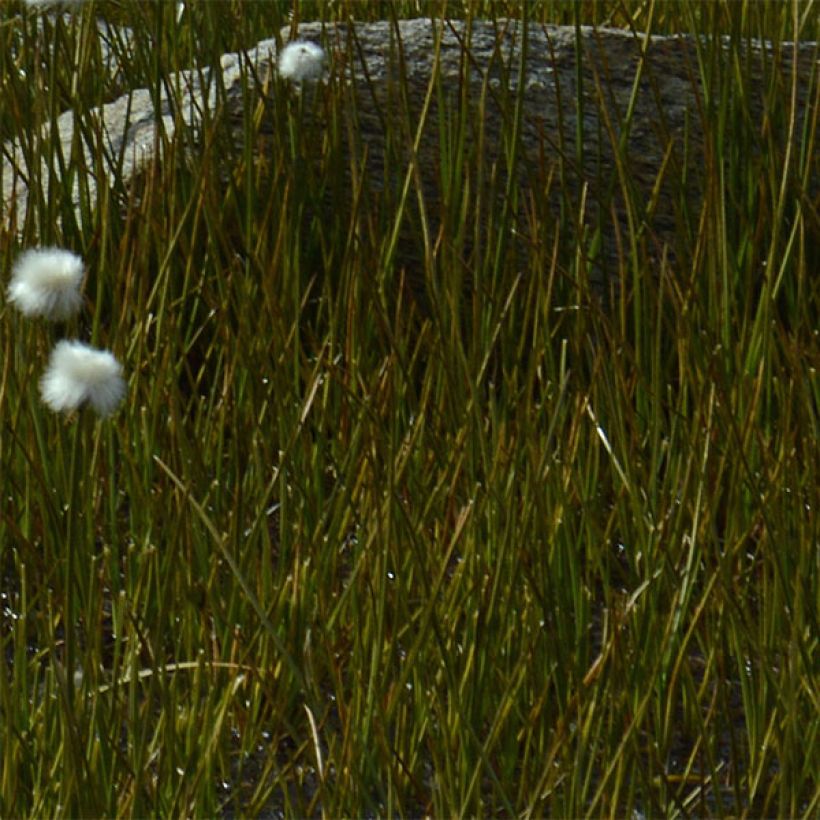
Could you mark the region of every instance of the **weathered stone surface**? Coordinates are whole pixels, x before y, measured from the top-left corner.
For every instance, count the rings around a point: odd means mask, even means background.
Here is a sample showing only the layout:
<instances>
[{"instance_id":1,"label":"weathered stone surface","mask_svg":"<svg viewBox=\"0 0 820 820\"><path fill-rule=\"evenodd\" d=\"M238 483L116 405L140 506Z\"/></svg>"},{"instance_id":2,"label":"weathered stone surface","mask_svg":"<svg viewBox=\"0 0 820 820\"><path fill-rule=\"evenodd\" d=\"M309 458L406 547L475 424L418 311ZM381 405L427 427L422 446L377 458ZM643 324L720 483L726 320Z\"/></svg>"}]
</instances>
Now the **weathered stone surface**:
<instances>
[{"instance_id":1,"label":"weathered stone surface","mask_svg":"<svg viewBox=\"0 0 820 820\"><path fill-rule=\"evenodd\" d=\"M520 144L516 172L537 194L558 158L564 157L563 193L554 185L552 200L568 194L578 203L583 190L587 207L584 218L603 220L604 257L615 255L614 231L624 220L616 162L620 143L627 164L622 168L639 202L655 194L645 213L648 232L657 239L672 231L674 193L665 179L681 179L681 168L688 168L692 197L697 198L699 173L703 164L705 91L700 82L696 39L689 37L646 37L617 30L563 27L530 27L525 40L520 22L437 22L422 19L368 24L338 25L302 24L298 37L322 42L331 54L331 72L350 83L356 97L359 132L349 150L367 153L370 182L376 188L405 177L406 162L393 169L385 156L385 127L397 117L418 117L436 65L444 95L435 95L420 145L425 189L436 195L438 99L455 112L464 103L471 107L469 140L481 145L489 167L496 162L506 172L505 142L513 128L515 99L521 98ZM116 171L126 180L163 150L159 132L170 138L178 125L197 128L205 111L225 114L241 128L245 81L266 80L275 66L276 42L266 39L246 53L224 55L220 68L224 97L216 92L213 70L187 71L171 77L172 99L164 89L157 112L150 92L144 88L86 115L80 137L88 166L97 169L99 184ZM816 88L809 82L817 62L817 43L783 44L776 55L768 44L751 44L741 69L751 73L750 96L744 103L744 115L752 124L764 122L763 81L778 77L787 96L793 66L797 73L796 113L798 130L807 116L816 116ZM37 164L33 151L14 143L3 146L3 214L21 224L32 185L46 193L53 170ZM73 112L65 112L55 124L65 157L70 156L77 125ZM726 45L726 67L739 54ZM78 206L80 193L75 184L73 205Z\"/></svg>"},{"instance_id":2,"label":"weathered stone surface","mask_svg":"<svg viewBox=\"0 0 820 820\"><path fill-rule=\"evenodd\" d=\"M99 185L117 177L126 182L155 158L161 158L163 142L172 138L178 125L195 128L201 124L203 111L216 111L217 99L211 68L202 71L188 70L171 77L169 85L175 92L169 95L167 87L163 87L158 108L149 89L136 89L112 102L85 113L81 124L73 111L66 111L27 146L15 141L3 145L2 180L2 215L20 226L25 218L27 205L32 196L48 197L49 191L59 187L60 168L50 167L45 159L36 160L38 141L46 143L52 138L59 143L61 153L67 162L76 139L82 144L84 165L92 170L89 197L96 201ZM222 63L222 80L233 96L241 94L240 55L232 54L224 56ZM262 43L248 55L248 59L268 66L276 49L273 40ZM72 206L79 209L81 192L75 179L72 191Z\"/></svg>"}]
</instances>

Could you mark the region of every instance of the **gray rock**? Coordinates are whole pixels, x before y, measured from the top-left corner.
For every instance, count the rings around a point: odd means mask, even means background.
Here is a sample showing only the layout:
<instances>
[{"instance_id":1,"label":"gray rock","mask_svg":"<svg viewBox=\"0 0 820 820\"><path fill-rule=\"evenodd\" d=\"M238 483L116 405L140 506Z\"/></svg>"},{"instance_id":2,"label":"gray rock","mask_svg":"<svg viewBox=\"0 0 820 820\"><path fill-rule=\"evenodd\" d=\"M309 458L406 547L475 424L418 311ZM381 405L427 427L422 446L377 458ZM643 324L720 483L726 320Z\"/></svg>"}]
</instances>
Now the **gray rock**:
<instances>
[{"instance_id":1,"label":"gray rock","mask_svg":"<svg viewBox=\"0 0 820 820\"><path fill-rule=\"evenodd\" d=\"M81 141L85 166L91 170L88 192L82 192L76 178L71 189L71 202L77 213L84 193L95 205L101 185L114 186L117 181L128 183L139 170L162 156L163 146L172 139L178 124L195 129L201 126L204 111L216 112L217 98L212 68L201 70L187 70L171 76L161 90L159 104L155 107L152 92L147 89L136 89L110 103L83 114L81 119L72 111L67 111L26 146L18 139L4 144L1 170L3 195L2 204L3 217L22 225L30 198L36 195L47 199L50 190L61 187L62 169L49 162L46 151L39 152L36 144L55 140L67 168L76 136ZM240 55L228 54L222 60L222 80L233 97L241 95ZM275 44L271 41L265 41L247 55L249 59L269 65Z\"/></svg>"},{"instance_id":2,"label":"gray rock","mask_svg":"<svg viewBox=\"0 0 820 820\"><path fill-rule=\"evenodd\" d=\"M711 121L699 73L697 39L686 36L646 36L617 30L531 25L525 38L519 21L438 22L421 20L344 25L301 24L297 36L322 43L330 54L331 72L356 94L358 129L347 149L367 158L367 175L374 190L403 183L412 154L410 135L418 121L436 64L441 76L441 93L434 94L419 144L418 179L431 203L438 195L439 99L453 112L470 105L468 148L480 145L488 168L496 167L502 177L511 172L552 208L584 209L577 231L601 227L603 267L618 256L617 246L628 221L622 189L630 189L633 208L647 236L659 249L674 233L680 181L687 179L685 198L696 205ZM243 127L244 82L266 81L275 69L276 42L266 39L246 53L224 55L218 69L226 95L217 94L214 69L184 71L168 79L156 109L150 92L143 88L83 116L80 132L86 162L97 174L88 193L92 206L101 186L130 178L147 163L162 159L162 147L180 124L197 131L205 113L226 115L235 128ZM817 116L810 79L817 62L817 43L782 44L776 54L768 43L749 43L739 50L725 42L723 71L733 70L732 59L741 58L749 78L750 97L742 103L742 114L754 130L765 120L763 86L779 73L787 96L792 68L797 70L796 135L808 115ZM3 214L20 225L33 192L46 197L59 171L35 159L37 151L13 141L3 146ZM69 156L78 118L66 111L53 126L65 157ZM401 121L409 134L403 158L385 154L385 132ZM509 168L507 145L515 127L521 136L514 169ZM82 192L74 184L71 204L78 209ZM520 101L520 120L516 126L516 101Z\"/></svg>"}]
</instances>

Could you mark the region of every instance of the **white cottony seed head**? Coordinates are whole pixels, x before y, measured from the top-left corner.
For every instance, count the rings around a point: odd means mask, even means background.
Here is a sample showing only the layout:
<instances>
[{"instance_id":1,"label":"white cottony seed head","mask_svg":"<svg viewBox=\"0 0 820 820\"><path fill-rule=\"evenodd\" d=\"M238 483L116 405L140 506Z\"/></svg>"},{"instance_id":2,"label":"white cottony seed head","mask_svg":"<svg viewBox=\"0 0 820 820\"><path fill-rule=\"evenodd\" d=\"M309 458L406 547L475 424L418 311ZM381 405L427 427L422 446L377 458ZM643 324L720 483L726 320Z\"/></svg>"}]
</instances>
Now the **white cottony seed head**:
<instances>
[{"instance_id":1,"label":"white cottony seed head","mask_svg":"<svg viewBox=\"0 0 820 820\"><path fill-rule=\"evenodd\" d=\"M306 41L294 41L287 44L281 51L278 58L278 67L281 77L300 83L306 80L316 80L322 77L326 61L326 54L320 46L312 42Z\"/></svg>"},{"instance_id":2,"label":"white cottony seed head","mask_svg":"<svg viewBox=\"0 0 820 820\"><path fill-rule=\"evenodd\" d=\"M43 316L52 320L65 320L76 314L82 305L82 296L80 290L84 269L82 259L69 251L55 248L30 249L21 255L13 267L11 280L7 292L8 298L26 317Z\"/></svg>"},{"instance_id":3,"label":"white cottony seed head","mask_svg":"<svg viewBox=\"0 0 820 820\"><path fill-rule=\"evenodd\" d=\"M54 412L72 412L78 408L87 401L101 417L110 416L125 397L126 386L122 374L122 366L110 352L95 349L81 342L63 340L56 345L52 353L48 367L40 382L40 389L43 400Z\"/></svg>"}]
</instances>

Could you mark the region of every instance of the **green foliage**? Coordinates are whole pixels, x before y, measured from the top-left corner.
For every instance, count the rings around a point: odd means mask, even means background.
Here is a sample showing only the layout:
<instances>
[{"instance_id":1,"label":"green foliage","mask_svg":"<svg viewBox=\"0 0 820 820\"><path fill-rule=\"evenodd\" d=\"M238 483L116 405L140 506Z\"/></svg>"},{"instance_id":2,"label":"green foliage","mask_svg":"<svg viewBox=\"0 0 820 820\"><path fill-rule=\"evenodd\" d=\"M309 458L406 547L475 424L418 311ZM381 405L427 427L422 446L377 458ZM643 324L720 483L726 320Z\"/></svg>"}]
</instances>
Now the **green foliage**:
<instances>
[{"instance_id":1,"label":"green foliage","mask_svg":"<svg viewBox=\"0 0 820 820\"><path fill-rule=\"evenodd\" d=\"M0 816L254 814L273 808L291 815L697 815L816 816L818 583L818 256L816 122L785 144L741 114L748 78L740 65L717 65L715 40L701 46L707 142L705 197L694 214L682 191L676 255L654 259L636 234L625 238L617 288L606 306L589 281L572 214L550 215L538 202L495 212L500 183L479 153L465 150L465 110L438 104L442 205L416 186L373 192L342 146L356 119L355 102L337 82L300 96L279 88L273 105L249 99L244 143L236 145L219 119L205 124L193 151L182 128L166 148L166 160L129 183L109 178L109 194L77 215L56 196L33 201L20 233L0 224L2 270L27 246L56 243L82 254L88 266L86 314L67 331L114 350L129 374L128 401L112 420L54 417L40 403L36 384L58 330L21 318L6 304L0 317L0 567L3 572L0 695ZM66 107L81 113L132 87L158 88L177 68L219 64L218 54L251 45L289 22L286 3L192 2L177 25L175 3L99 3L72 18L10 17L0 24L1 132L55 163L57 146L39 129ZM529 14L534 22L591 23L773 39L817 36L806 4L747 3L345 2L299 4L297 19ZM111 36L119 70L109 68L96 33L95 15L132 27L133 41ZM771 79L766 109L788 124L788 89ZM403 122L390 136L388 151L405 149L416 124ZM400 246L408 230L421 261L406 265ZM315 106L325 129L304 129L305 106ZM73 163L80 182L95 170ZM427 234L433 212L442 235ZM514 116L506 145L515 151Z\"/></svg>"}]
</instances>

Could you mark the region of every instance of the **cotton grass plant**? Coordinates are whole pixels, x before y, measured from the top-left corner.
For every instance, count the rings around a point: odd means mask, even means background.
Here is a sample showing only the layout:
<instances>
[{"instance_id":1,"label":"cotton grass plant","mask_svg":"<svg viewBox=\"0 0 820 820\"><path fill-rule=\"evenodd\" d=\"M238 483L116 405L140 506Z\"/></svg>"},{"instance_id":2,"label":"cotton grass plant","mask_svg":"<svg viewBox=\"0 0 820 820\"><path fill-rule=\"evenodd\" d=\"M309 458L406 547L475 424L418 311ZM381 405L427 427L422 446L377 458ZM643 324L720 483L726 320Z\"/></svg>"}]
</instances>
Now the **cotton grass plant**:
<instances>
[{"instance_id":1,"label":"cotton grass plant","mask_svg":"<svg viewBox=\"0 0 820 820\"><path fill-rule=\"evenodd\" d=\"M48 366L40 382L41 396L46 405L55 412L73 412L87 402L101 417L109 416L121 402L125 392L122 367L109 351L96 350L80 341L61 340L53 349ZM85 272L83 260L72 252L57 248L35 248L23 252L13 266L11 279L7 293L8 301L27 317L44 317L53 321L66 320L77 315L83 304L81 287Z\"/></svg>"},{"instance_id":2,"label":"cotton grass plant","mask_svg":"<svg viewBox=\"0 0 820 820\"><path fill-rule=\"evenodd\" d=\"M623 238L622 284L606 306L590 283L578 204L566 198L563 213L497 211L500 176L463 147L465 130L479 126L465 106L441 110L439 173L450 195L444 207L413 188L373 191L343 152L343 135L356 127L356 101L333 72L314 100L324 128L303 129L303 96L249 97L243 139L237 143L215 116L194 136L179 130L159 163L128 185L111 173L101 202L74 219L55 202L38 201L20 236L0 223L0 259L9 271L24 248L45 244L85 249L89 299L79 333L99 350L113 344L129 373L129 397L109 419L85 411L55 417L37 391L48 356L40 326L7 307L0 320L3 512L0 518L5 673L0 678L0 815L248 815L803 816L817 815L818 453L817 318L816 124L785 140L793 80L768 76L765 129L742 115L748 80L739 61L744 39L765 36L776 44L818 36L809 6L740 3L572 4L526 4L532 22L592 23L704 34L698 71L709 93L702 112L710 139L703 205L693 214L681 177L676 258L650 256L638 231ZM174 4L99 4L135 32L119 81L104 72L86 19L61 28L30 83L17 82L3 64L13 127L23 134L43 125L37 99L65 100L57 81L78 57L99 69L67 91L96 102L125 84L157 88L177 67L219 64L218 53L250 45L289 23L279 3L189 3L177 29ZM383 3L295 5L299 18L378 18ZM425 300L400 263L399 240L421 250ZM447 14L515 15L521 5L446 4ZM404 157L414 124L398 122L388 135L387 160ZM425 236L422 212L446 207L441 238ZM441 12L443 7L410 2L389 5L396 17ZM717 75L720 35L737 45L730 71ZM546 186L561 180L560 168L538 170ZM93 170L63 157L80 181ZM80 387L66 406L92 398ZM120 377L109 358L99 373ZM515 128L503 136L514 154Z\"/></svg>"},{"instance_id":3,"label":"cotton grass plant","mask_svg":"<svg viewBox=\"0 0 820 820\"><path fill-rule=\"evenodd\" d=\"M302 83L308 80L316 80L322 78L327 62L327 57L320 45L307 41L292 41L283 47L279 53L277 63L280 76L295 83Z\"/></svg>"},{"instance_id":4,"label":"cotton grass plant","mask_svg":"<svg viewBox=\"0 0 820 820\"><path fill-rule=\"evenodd\" d=\"M81 289L84 273L84 265L81 258L69 251L57 248L27 250L15 261L7 294L8 300L26 316L31 317L41 316L54 321L66 320L76 315L82 306L83 299Z\"/></svg>"},{"instance_id":5,"label":"cotton grass plant","mask_svg":"<svg viewBox=\"0 0 820 820\"><path fill-rule=\"evenodd\" d=\"M109 351L96 350L81 342L61 340L52 352L48 367L39 383L43 400L54 412L73 412L86 402L102 417L111 415L123 399L125 392L125 383L122 377L122 366Z\"/></svg>"}]
</instances>

